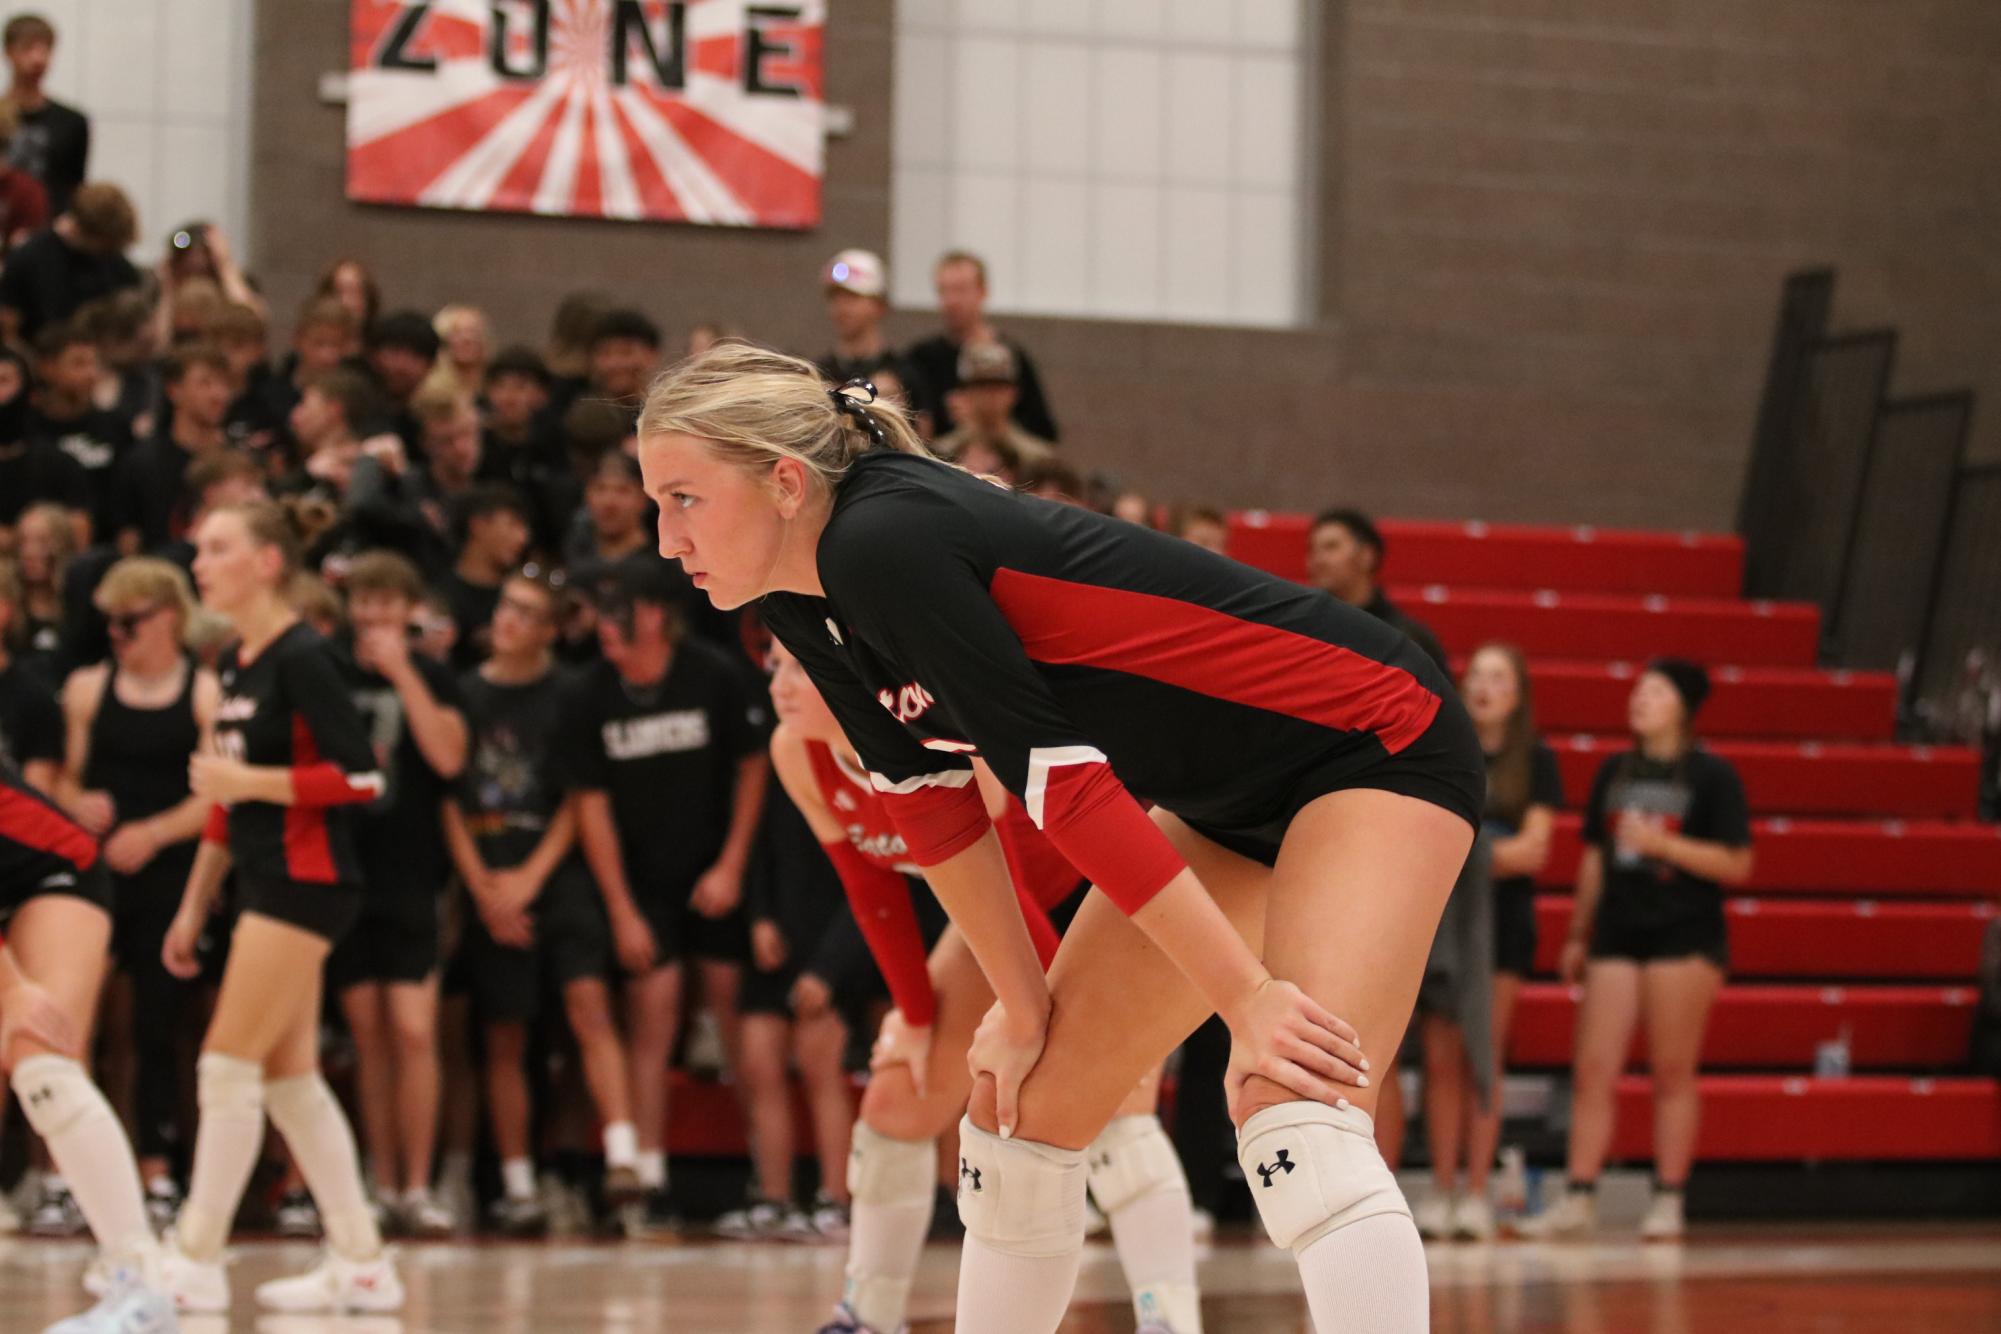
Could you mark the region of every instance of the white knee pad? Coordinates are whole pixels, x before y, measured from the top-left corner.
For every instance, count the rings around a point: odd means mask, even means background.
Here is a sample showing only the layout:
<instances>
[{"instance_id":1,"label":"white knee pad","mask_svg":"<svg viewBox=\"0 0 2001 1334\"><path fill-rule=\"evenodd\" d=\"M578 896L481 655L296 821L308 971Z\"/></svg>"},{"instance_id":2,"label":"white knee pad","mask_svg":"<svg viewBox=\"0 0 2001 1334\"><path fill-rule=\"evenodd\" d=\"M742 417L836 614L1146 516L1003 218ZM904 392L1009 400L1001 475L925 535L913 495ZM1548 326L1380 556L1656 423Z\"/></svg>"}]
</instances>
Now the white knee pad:
<instances>
[{"instance_id":1,"label":"white knee pad","mask_svg":"<svg viewBox=\"0 0 2001 1334\"><path fill-rule=\"evenodd\" d=\"M308 1074L263 1082L262 1089L264 1106L273 1124L286 1134L286 1125L300 1125L330 1104L338 1110L338 1101L318 1071Z\"/></svg>"},{"instance_id":2,"label":"white knee pad","mask_svg":"<svg viewBox=\"0 0 2001 1334\"><path fill-rule=\"evenodd\" d=\"M937 1145L935 1140L910 1141L891 1138L873 1130L863 1121L857 1121L853 1129L851 1150L847 1168L847 1187L855 1202L892 1206L931 1202L937 1174Z\"/></svg>"},{"instance_id":3,"label":"white knee pad","mask_svg":"<svg viewBox=\"0 0 2001 1334\"><path fill-rule=\"evenodd\" d=\"M57 1138L95 1110L107 1104L78 1061L48 1053L27 1058L16 1065L11 1082L31 1126L45 1141Z\"/></svg>"},{"instance_id":4,"label":"white knee pad","mask_svg":"<svg viewBox=\"0 0 2001 1334\"><path fill-rule=\"evenodd\" d=\"M264 1087L263 1070L259 1063L214 1052L202 1054L197 1063L197 1099L199 1108L205 1113L213 1111L262 1114L264 1107Z\"/></svg>"},{"instance_id":5,"label":"white knee pad","mask_svg":"<svg viewBox=\"0 0 2001 1334\"><path fill-rule=\"evenodd\" d=\"M1354 1107L1339 1109L1316 1102L1300 1101L1271 1106L1251 1117L1239 1133L1239 1159L1268 1234L1275 1243L1296 1253L1314 1241L1353 1222L1379 1214L1409 1214L1409 1207L1375 1144L1371 1117Z\"/></svg>"},{"instance_id":6,"label":"white knee pad","mask_svg":"<svg viewBox=\"0 0 2001 1334\"><path fill-rule=\"evenodd\" d=\"M968 1234L999 1253L1028 1257L1059 1257L1078 1251L1084 1242L1086 1174L1083 1152L1015 1139L1004 1140L977 1127L968 1116L960 1121L961 1161L958 1200L960 1215Z\"/></svg>"},{"instance_id":7,"label":"white knee pad","mask_svg":"<svg viewBox=\"0 0 2001 1334\"><path fill-rule=\"evenodd\" d=\"M1152 1114L1115 1117L1085 1151L1090 1192L1100 1209L1108 1215L1160 1189L1174 1189L1188 1193L1184 1169L1158 1118Z\"/></svg>"}]
</instances>

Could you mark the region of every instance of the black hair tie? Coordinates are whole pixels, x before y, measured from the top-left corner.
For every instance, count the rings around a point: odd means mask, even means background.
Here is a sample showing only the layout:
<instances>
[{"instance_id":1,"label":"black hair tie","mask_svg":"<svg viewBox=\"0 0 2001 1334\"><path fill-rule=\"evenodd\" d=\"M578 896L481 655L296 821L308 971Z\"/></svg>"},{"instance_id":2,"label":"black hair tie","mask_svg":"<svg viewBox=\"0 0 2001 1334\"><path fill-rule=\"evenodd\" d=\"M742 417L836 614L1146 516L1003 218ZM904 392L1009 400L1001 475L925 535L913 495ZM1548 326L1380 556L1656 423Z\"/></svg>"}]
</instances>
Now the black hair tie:
<instances>
[{"instance_id":1,"label":"black hair tie","mask_svg":"<svg viewBox=\"0 0 2001 1334\"><path fill-rule=\"evenodd\" d=\"M837 411L852 417L869 436L876 446L886 448L889 444L879 423L866 405L875 403L877 392L871 380L855 376L838 387L828 389L828 393Z\"/></svg>"}]
</instances>

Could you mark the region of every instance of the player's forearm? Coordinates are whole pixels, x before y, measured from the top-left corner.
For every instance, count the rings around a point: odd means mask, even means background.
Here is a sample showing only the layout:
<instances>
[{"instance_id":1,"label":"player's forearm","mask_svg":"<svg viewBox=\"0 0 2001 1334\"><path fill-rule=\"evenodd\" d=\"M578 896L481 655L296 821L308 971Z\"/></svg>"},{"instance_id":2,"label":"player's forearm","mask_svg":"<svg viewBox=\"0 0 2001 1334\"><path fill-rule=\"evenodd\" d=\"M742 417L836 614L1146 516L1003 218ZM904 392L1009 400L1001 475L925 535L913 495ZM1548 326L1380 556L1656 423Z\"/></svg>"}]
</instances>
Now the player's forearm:
<instances>
[{"instance_id":1,"label":"player's forearm","mask_svg":"<svg viewBox=\"0 0 2001 1334\"><path fill-rule=\"evenodd\" d=\"M205 840L199 846L184 890L181 912L203 920L208 916L233 859L226 845Z\"/></svg>"},{"instance_id":2,"label":"player's forearm","mask_svg":"<svg viewBox=\"0 0 2001 1334\"><path fill-rule=\"evenodd\" d=\"M1588 847L1582 855L1576 879L1571 922L1568 931L1568 939L1582 943L1590 938L1602 889L1603 873L1602 853L1596 847Z\"/></svg>"},{"instance_id":3,"label":"player's forearm","mask_svg":"<svg viewBox=\"0 0 2001 1334\"><path fill-rule=\"evenodd\" d=\"M1130 916L1133 922L1182 970L1213 1009L1230 1024L1271 974L1243 940L1191 870L1183 869Z\"/></svg>"},{"instance_id":4,"label":"player's forearm","mask_svg":"<svg viewBox=\"0 0 2001 1334\"><path fill-rule=\"evenodd\" d=\"M577 821L574 801L566 801L559 809L539 843L523 864L523 869L539 882L545 882L576 843Z\"/></svg>"},{"instance_id":5,"label":"player's forearm","mask_svg":"<svg viewBox=\"0 0 2001 1334\"><path fill-rule=\"evenodd\" d=\"M440 777L449 780L457 777L463 768L468 748L468 729L460 713L439 703L421 674L413 667L408 667L405 675L395 683L412 737L425 760Z\"/></svg>"},{"instance_id":6,"label":"player's forearm","mask_svg":"<svg viewBox=\"0 0 2001 1334\"><path fill-rule=\"evenodd\" d=\"M1742 885L1750 879L1753 863L1752 850L1674 834L1669 837L1659 852L1658 857L1692 876L1731 886Z\"/></svg>"},{"instance_id":7,"label":"player's forearm","mask_svg":"<svg viewBox=\"0 0 2001 1334\"><path fill-rule=\"evenodd\" d=\"M925 877L968 944L998 998L1011 1014L1040 1017L1047 1012L1049 996L1045 975L1016 900L1012 880L997 836L989 829L974 842L944 861L925 869Z\"/></svg>"}]
</instances>

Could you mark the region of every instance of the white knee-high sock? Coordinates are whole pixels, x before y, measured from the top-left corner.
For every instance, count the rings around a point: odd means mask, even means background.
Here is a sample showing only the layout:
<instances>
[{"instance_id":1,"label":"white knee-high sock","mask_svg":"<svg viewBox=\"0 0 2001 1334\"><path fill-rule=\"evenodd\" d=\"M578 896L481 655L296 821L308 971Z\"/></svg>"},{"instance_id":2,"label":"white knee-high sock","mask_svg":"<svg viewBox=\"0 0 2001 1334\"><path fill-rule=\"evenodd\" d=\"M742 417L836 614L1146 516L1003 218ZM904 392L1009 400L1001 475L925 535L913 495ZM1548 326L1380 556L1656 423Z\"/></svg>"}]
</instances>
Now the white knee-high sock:
<instances>
[{"instance_id":1,"label":"white knee-high sock","mask_svg":"<svg viewBox=\"0 0 2001 1334\"><path fill-rule=\"evenodd\" d=\"M960 1211L967 1228L960 1269L956 1315L958 1334L1054 1334L1069 1304L1077 1276L1084 1239L1085 1153L1020 1139L1004 1140L975 1126L969 1118L961 1121Z\"/></svg>"},{"instance_id":2,"label":"white knee-high sock","mask_svg":"<svg viewBox=\"0 0 2001 1334\"><path fill-rule=\"evenodd\" d=\"M1202 1334L1195 1262L1191 1198L1184 1169L1158 1118L1150 1114L1116 1117L1086 1151L1092 1195L1106 1215L1129 1287L1138 1323L1164 1324L1176 1334Z\"/></svg>"},{"instance_id":3,"label":"white knee-high sock","mask_svg":"<svg viewBox=\"0 0 2001 1334\"><path fill-rule=\"evenodd\" d=\"M284 1137L320 1211L330 1250L345 1260L363 1261L381 1254L381 1236L365 1194L353 1132L333 1093L318 1072L267 1082L264 1097L272 1123Z\"/></svg>"},{"instance_id":4,"label":"white knee-high sock","mask_svg":"<svg viewBox=\"0 0 2001 1334\"><path fill-rule=\"evenodd\" d=\"M858 1120L854 1130L847 1177L851 1198L850 1243L843 1300L859 1321L876 1334L897 1334L905 1322L909 1294L935 1207L936 1140L906 1141L884 1136Z\"/></svg>"},{"instance_id":5,"label":"white knee-high sock","mask_svg":"<svg viewBox=\"0 0 2001 1334\"><path fill-rule=\"evenodd\" d=\"M11 1082L31 1125L42 1138L101 1249L116 1260L141 1260L156 1248L148 1223L135 1158L129 1141L113 1110L78 1062L67 1057L45 1054L29 1057L16 1065Z\"/></svg>"},{"instance_id":6,"label":"white knee-high sock","mask_svg":"<svg viewBox=\"0 0 2001 1334\"><path fill-rule=\"evenodd\" d=\"M184 1254L199 1261L213 1261L222 1250L262 1146L264 1126L263 1073L260 1064L213 1052L202 1055L197 1064L199 1119L188 1193L175 1224L176 1242Z\"/></svg>"},{"instance_id":7,"label":"white knee-high sock","mask_svg":"<svg viewBox=\"0 0 2001 1334\"><path fill-rule=\"evenodd\" d=\"M1339 1228L1300 1249L1296 1258L1315 1326L1321 1330L1351 1330L1361 1334L1419 1334L1430 1329L1428 1279L1423 1244L1411 1217L1401 1214L1376 1214Z\"/></svg>"}]
</instances>

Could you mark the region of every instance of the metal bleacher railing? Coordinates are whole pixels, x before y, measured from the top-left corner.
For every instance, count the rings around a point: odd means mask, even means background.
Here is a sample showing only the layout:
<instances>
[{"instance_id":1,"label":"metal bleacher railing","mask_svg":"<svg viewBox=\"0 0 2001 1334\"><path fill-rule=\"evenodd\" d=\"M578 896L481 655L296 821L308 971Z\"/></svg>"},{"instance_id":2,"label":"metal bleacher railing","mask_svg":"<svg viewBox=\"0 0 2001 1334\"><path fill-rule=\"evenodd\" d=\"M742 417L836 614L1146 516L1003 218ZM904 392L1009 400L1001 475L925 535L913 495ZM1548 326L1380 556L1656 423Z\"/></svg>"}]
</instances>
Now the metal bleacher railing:
<instances>
[{"instance_id":1,"label":"metal bleacher railing","mask_svg":"<svg viewBox=\"0 0 2001 1334\"><path fill-rule=\"evenodd\" d=\"M1830 331L1836 274L1820 269L1793 274L1785 284L1737 522L1746 546L1745 595L1813 601L1823 609L1822 659L1830 667L1897 671L1902 681L1900 722L1910 738L1951 740L1988 747L1983 783L1991 812L2001 740L2001 463L1968 464L1964 458L1975 400L1970 390L1898 398L1890 392L1898 344L1895 330Z\"/></svg>"}]
</instances>

